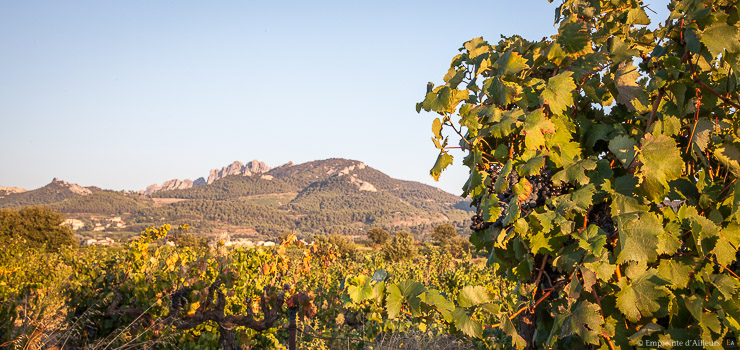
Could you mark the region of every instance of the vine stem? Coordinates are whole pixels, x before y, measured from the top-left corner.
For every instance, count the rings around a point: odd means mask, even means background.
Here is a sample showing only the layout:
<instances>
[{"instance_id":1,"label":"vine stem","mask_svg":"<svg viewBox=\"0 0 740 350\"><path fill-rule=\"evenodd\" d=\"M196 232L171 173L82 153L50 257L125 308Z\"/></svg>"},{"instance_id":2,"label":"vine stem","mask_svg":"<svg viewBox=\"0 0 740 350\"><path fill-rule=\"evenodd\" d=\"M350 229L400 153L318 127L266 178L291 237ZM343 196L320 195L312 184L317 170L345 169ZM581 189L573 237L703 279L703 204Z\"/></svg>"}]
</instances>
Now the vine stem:
<instances>
[{"instance_id":1,"label":"vine stem","mask_svg":"<svg viewBox=\"0 0 740 350\"><path fill-rule=\"evenodd\" d=\"M548 255L544 255L539 271L538 275L535 281L535 287L534 291L532 295L534 296L536 295L538 286L544 271L545 265L549 257Z\"/></svg>"},{"instance_id":2,"label":"vine stem","mask_svg":"<svg viewBox=\"0 0 740 350\"><path fill-rule=\"evenodd\" d=\"M660 88L658 94L653 104L650 116L648 120L646 125L644 134L648 134L647 133L652 124L654 123L657 112L657 110L664 95L664 89ZM636 154L630 163L627 168L627 172L631 174L635 172L637 165L636 161L637 159Z\"/></svg>"},{"instance_id":3,"label":"vine stem","mask_svg":"<svg viewBox=\"0 0 740 350\"><path fill-rule=\"evenodd\" d=\"M691 61L691 55L687 50L689 67L693 77L692 80L711 93L720 99L724 102L732 106L737 109L740 109L740 104L738 104L733 101L725 96L722 95L715 90L704 82L701 78L696 72L694 65Z\"/></svg>"},{"instance_id":4,"label":"vine stem","mask_svg":"<svg viewBox=\"0 0 740 350\"><path fill-rule=\"evenodd\" d=\"M530 306L525 306L521 308L515 313L513 315L509 316L509 320L513 320L515 318L521 313L526 310L530 308L534 308L537 306L546 298L551 294L553 290L551 289L542 296L534 305ZM498 327L502 324L501 323L497 323L489 326L486 328L493 328Z\"/></svg>"},{"instance_id":5,"label":"vine stem","mask_svg":"<svg viewBox=\"0 0 740 350\"><path fill-rule=\"evenodd\" d=\"M601 303L601 299L597 293L595 286L591 286L593 296L595 300L599 307L599 311L602 319L602 322L606 322L603 312L603 308ZM615 350L615 348L610 337L606 332L602 332L601 335L606 341L610 349L611 350Z\"/></svg>"},{"instance_id":6,"label":"vine stem","mask_svg":"<svg viewBox=\"0 0 740 350\"><path fill-rule=\"evenodd\" d=\"M740 276L739 276L734 272L725 266L719 263L716 259L711 259L706 257L704 258L712 262L721 267L727 271L731 274L736 278L740 280Z\"/></svg>"}]
</instances>

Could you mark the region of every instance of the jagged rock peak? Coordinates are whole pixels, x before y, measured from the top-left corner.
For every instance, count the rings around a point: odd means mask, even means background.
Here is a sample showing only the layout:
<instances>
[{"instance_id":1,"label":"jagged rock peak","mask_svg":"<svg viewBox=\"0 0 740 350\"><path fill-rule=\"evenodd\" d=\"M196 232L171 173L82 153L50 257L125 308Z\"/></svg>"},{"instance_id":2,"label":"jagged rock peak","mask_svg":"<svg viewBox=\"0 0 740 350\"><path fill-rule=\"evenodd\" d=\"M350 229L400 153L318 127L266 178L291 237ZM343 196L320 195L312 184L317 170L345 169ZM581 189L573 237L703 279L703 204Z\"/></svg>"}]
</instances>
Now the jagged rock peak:
<instances>
[{"instance_id":1,"label":"jagged rock peak","mask_svg":"<svg viewBox=\"0 0 740 350\"><path fill-rule=\"evenodd\" d=\"M64 181L58 178L53 178L52 182L49 184L55 184L64 187L68 188L68 190L74 193L82 195L87 195L93 193L90 189L80 186L76 184L72 184Z\"/></svg>"},{"instance_id":2,"label":"jagged rock peak","mask_svg":"<svg viewBox=\"0 0 740 350\"><path fill-rule=\"evenodd\" d=\"M173 180L166 181L160 185L156 184L151 185L146 188L142 193L148 195L156 192L180 189L185 189L190 188L196 186L194 181L187 179L183 180L175 179L171 179ZM204 181L202 177L195 181L201 180Z\"/></svg>"},{"instance_id":3,"label":"jagged rock peak","mask_svg":"<svg viewBox=\"0 0 740 350\"><path fill-rule=\"evenodd\" d=\"M263 162L257 160L253 160L244 164L238 161L236 161L229 165L220 169L211 169L206 183L210 184L220 179L230 175L234 175L251 176L251 175L264 173L272 169Z\"/></svg>"},{"instance_id":4,"label":"jagged rock peak","mask_svg":"<svg viewBox=\"0 0 740 350\"><path fill-rule=\"evenodd\" d=\"M365 168L367 166L362 162L358 162L354 164L340 169L332 168L327 171L327 175L331 175L340 176L347 175L356 169L361 170Z\"/></svg>"},{"instance_id":5,"label":"jagged rock peak","mask_svg":"<svg viewBox=\"0 0 740 350\"><path fill-rule=\"evenodd\" d=\"M28 191L28 190L22 188L16 187L6 187L0 186L0 197L2 197L13 194L18 193L22 193Z\"/></svg>"},{"instance_id":6,"label":"jagged rock peak","mask_svg":"<svg viewBox=\"0 0 740 350\"><path fill-rule=\"evenodd\" d=\"M212 183L224 177L231 175L235 175L250 176L256 174L262 174L272 169L264 163L256 160L253 160L244 164L236 161L229 165L220 169L211 169L208 178L201 177L193 181L188 179L183 180L173 179L160 184L154 184L149 186L144 190L138 193L149 195L156 192L180 189L186 189Z\"/></svg>"}]
</instances>

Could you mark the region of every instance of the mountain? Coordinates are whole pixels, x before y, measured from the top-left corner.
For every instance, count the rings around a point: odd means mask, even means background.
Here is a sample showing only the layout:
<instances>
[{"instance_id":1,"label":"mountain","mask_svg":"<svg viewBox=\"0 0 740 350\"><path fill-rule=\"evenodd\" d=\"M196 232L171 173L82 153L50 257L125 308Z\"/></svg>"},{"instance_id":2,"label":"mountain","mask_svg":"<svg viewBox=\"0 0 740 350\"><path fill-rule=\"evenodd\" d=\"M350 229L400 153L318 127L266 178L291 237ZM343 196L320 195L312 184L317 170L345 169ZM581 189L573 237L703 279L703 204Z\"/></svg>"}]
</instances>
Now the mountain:
<instances>
[{"instance_id":1,"label":"mountain","mask_svg":"<svg viewBox=\"0 0 740 350\"><path fill-rule=\"evenodd\" d=\"M0 186L0 198L12 194L26 192L27 190L22 188L14 187L4 187Z\"/></svg>"},{"instance_id":2,"label":"mountain","mask_svg":"<svg viewBox=\"0 0 740 350\"><path fill-rule=\"evenodd\" d=\"M195 180L191 180L187 179L183 180L175 179L169 180L161 184L153 184L149 186L144 190L139 193L149 195L157 192L191 188L207 184L211 184L227 176L233 175L250 176L256 174L265 173L271 169L265 163L255 160L243 164L238 161L220 169L211 169L207 179L201 177Z\"/></svg>"},{"instance_id":3,"label":"mountain","mask_svg":"<svg viewBox=\"0 0 740 350\"><path fill-rule=\"evenodd\" d=\"M186 223L197 233L216 234L226 231L233 235L252 236L274 236L286 232L295 232L301 235L331 233L362 235L372 226L380 226L390 230L404 229L418 234L431 231L432 226L444 222L452 222L462 229L470 217L469 202L434 187L411 181L397 180L356 160L333 158L297 164L290 163L271 169L262 162L254 161L243 164L238 161L220 169L211 170L208 180L172 180L158 186L156 191L124 192L105 190L94 187L85 188L55 179L51 184L35 190L0 197L0 208L39 204L47 204L86 225L83 230L126 231L135 232L149 226L167 223L175 225Z\"/></svg>"},{"instance_id":4,"label":"mountain","mask_svg":"<svg viewBox=\"0 0 740 350\"><path fill-rule=\"evenodd\" d=\"M82 187L76 184L70 184L54 177L51 183L43 187L34 190L12 193L0 198L0 208L14 207L18 207L30 205L38 205L51 204L75 197L88 195L93 192L88 188Z\"/></svg>"}]
</instances>

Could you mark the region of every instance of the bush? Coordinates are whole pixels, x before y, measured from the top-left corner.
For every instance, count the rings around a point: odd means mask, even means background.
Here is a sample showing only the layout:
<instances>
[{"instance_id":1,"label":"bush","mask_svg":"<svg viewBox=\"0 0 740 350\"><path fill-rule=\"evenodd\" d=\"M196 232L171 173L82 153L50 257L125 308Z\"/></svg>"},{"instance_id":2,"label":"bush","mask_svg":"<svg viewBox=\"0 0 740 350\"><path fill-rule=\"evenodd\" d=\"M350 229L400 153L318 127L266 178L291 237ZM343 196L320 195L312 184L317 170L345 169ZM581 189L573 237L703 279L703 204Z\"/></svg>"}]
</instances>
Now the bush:
<instances>
[{"instance_id":1,"label":"bush","mask_svg":"<svg viewBox=\"0 0 740 350\"><path fill-rule=\"evenodd\" d=\"M189 247L194 249L209 248L208 241L205 237L184 233L177 238L176 245L179 248Z\"/></svg>"},{"instance_id":2,"label":"bush","mask_svg":"<svg viewBox=\"0 0 740 350\"><path fill-rule=\"evenodd\" d=\"M63 215L46 207L35 206L37 207L24 207L19 210L11 209L0 209L0 244L6 245L9 242L14 239L20 238L24 239L29 247L38 248L45 248L51 251L58 251L60 247L74 244L73 232L68 226L61 226L65 219Z\"/></svg>"},{"instance_id":3,"label":"bush","mask_svg":"<svg viewBox=\"0 0 740 350\"><path fill-rule=\"evenodd\" d=\"M433 229L432 238L435 244L443 245L448 241L459 237L457 231L453 225L449 223L445 223L437 226Z\"/></svg>"},{"instance_id":4,"label":"bush","mask_svg":"<svg viewBox=\"0 0 740 350\"><path fill-rule=\"evenodd\" d=\"M399 261L412 258L416 255L418 251L415 240L411 234L405 231L397 231L391 242L386 243L383 247L382 251L386 259L392 261Z\"/></svg>"},{"instance_id":5,"label":"bush","mask_svg":"<svg viewBox=\"0 0 740 350\"><path fill-rule=\"evenodd\" d=\"M382 246L384 244L390 239L390 235L387 231L383 229L378 227L374 227L369 230L366 236L372 241L374 245L378 246Z\"/></svg>"},{"instance_id":6,"label":"bush","mask_svg":"<svg viewBox=\"0 0 740 350\"><path fill-rule=\"evenodd\" d=\"M357 247L355 243L346 237L338 234L333 234L329 235L317 235L314 240L319 252L333 248L342 258L352 258L356 257Z\"/></svg>"}]
</instances>

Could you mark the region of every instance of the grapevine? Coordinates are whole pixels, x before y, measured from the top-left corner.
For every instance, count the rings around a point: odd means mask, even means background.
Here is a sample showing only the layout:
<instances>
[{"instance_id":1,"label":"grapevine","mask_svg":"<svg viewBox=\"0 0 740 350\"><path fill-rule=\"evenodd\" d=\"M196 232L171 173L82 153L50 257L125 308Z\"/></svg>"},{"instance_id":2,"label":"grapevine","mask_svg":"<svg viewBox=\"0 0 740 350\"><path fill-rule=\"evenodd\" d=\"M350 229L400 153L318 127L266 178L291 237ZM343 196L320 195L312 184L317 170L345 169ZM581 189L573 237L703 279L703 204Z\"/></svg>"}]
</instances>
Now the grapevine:
<instances>
[{"instance_id":1,"label":"grapevine","mask_svg":"<svg viewBox=\"0 0 740 350\"><path fill-rule=\"evenodd\" d=\"M646 340L686 344L693 339L716 345L740 333L738 259L740 243L740 155L737 110L740 106L737 84L740 65L740 12L733 1L673 1L667 6L671 16L653 28L642 1L565 1L556 9L557 34L536 42L512 35L493 45L479 37L465 43L453 60L441 86L429 82L425 98L415 108L438 114L432 123L433 141L440 154L430 173L435 179L454 159L448 152L451 135L458 135L470 176L463 189L477 210L473 217L471 242L488 254L488 263L500 274L515 283L526 309L513 318L510 310L500 313L497 325L517 348L570 348L576 343L607 348L628 348Z\"/></svg>"}]
</instances>

